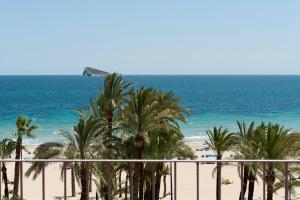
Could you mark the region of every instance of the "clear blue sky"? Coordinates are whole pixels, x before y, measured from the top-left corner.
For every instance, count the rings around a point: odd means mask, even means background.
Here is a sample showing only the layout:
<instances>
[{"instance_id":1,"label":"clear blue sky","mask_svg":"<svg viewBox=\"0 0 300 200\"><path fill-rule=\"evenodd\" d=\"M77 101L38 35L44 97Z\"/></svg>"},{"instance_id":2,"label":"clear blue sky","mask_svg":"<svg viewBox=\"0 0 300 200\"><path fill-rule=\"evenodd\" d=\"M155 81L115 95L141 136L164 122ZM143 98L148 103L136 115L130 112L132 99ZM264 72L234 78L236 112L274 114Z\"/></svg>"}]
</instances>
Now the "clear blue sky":
<instances>
[{"instance_id":1,"label":"clear blue sky","mask_svg":"<svg viewBox=\"0 0 300 200\"><path fill-rule=\"evenodd\" d=\"M259 0L243 1L215 1L180 1L170 0L132 1L128 0L120 1L82 1L68 0L35 1L28 0L24 1L1 1L0 6L0 74L80 74L85 66L97 67L110 72L116 71L128 74L300 74L300 1L263 1Z\"/></svg>"}]
</instances>

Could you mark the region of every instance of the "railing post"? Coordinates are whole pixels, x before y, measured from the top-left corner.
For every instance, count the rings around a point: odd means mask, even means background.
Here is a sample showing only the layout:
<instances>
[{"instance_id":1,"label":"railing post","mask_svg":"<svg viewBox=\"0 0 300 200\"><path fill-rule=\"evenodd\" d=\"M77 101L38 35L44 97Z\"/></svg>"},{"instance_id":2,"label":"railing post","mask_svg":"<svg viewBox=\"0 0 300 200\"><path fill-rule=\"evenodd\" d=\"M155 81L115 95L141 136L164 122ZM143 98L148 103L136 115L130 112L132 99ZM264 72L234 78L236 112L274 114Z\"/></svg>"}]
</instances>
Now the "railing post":
<instances>
[{"instance_id":1,"label":"railing post","mask_svg":"<svg viewBox=\"0 0 300 200\"><path fill-rule=\"evenodd\" d=\"M178 199L177 198L177 163L175 160L174 165L174 200Z\"/></svg>"},{"instance_id":2,"label":"railing post","mask_svg":"<svg viewBox=\"0 0 300 200\"><path fill-rule=\"evenodd\" d=\"M132 175L133 171L133 163L129 163L130 165L129 173L130 185L130 200L133 200L133 173Z\"/></svg>"},{"instance_id":3,"label":"railing post","mask_svg":"<svg viewBox=\"0 0 300 200\"><path fill-rule=\"evenodd\" d=\"M85 176L86 182L86 200L89 200L89 174L90 176L89 169L89 163L87 162L85 162L86 168L86 175L85 173L86 178Z\"/></svg>"},{"instance_id":4,"label":"railing post","mask_svg":"<svg viewBox=\"0 0 300 200\"><path fill-rule=\"evenodd\" d=\"M285 173L284 172L285 176L285 200L288 200L289 196L288 181L289 181L288 178L288 163L286 160L285 165L285 171L284 169Z\"/></svg>"},{"instance_id":5,"label":"railing post","mask_svg":"<svg viewBox=\"0 0 300 200\"><path fill-rule=\"evenodd\" d=\"M171 200L173 200L173 173L172 166L172 162L170 162L170 186Z\"/></svg>"},{"instance_id":6,"label":"railing post","mask_svg":"<svg viewBox=\"0 0 300 200\"><path fill-rule=\"evenodd\" d=\"M111 163L107 163L106 165L108 174L108 199L111 200L112 200L112 167Z\"/></svg>"},{"instance_id":7,"label":"railing post","mask_svg":"<svg viewBox=\"0 0 300 200\"><path fill-rule=\"evenodd\" d=\"M241 175L241 200L244 200L244 180L243 182L244 176L244 164L245 163L241 162L241 173L240 171Z\"/></svg>"},{"instance_id":8,"label":"railing post","mask_svg":"<svg viewBox=\"0 0 300 200\"><path fill-rule=\"evenodd\" d=\"M67 162L64 161L63 164L63 172L64 176L63 174L64 186L64 200L67 200L67 175L66 171L67 169L66 168Z\"/></svg>"},{"instance_id":9,"label":"railing post","mask_svg":"<svg viewBox=\"0 0 300 200\"><path fill-rule=\"evenodd\" d=\"M266 168L266 164L264 161L263 166L263 180L262 178L263 184L263 200L265 200L265 196L267 196L265 194L266 190L265 175L266 175L265 172Z\"/></svg>"},{"instance_id":10,"label":"railing post","mask_svg":"<svg viewBox=\"0 0 300 200\"><path fill-rule=\"evenodd\" d=\"M24 162L20 161L20 188L21 186L20 191L20 199L23 200L23 163Z\"/></svg>"},{"instance_id":11,"label":"railing post","mask_svg":"<svg viewBox=\"0 0 300 200\"><path fill-rule=\"evenodd\" d=\"M199 162L197 162L196 165L196 171L197 169L196 173L196 177L197 181L196 180L197 192L197 200L199 200Z\"/></svg>"},{"instance_id":12,"label":"railing post","mask_svg":"<svg viewBox=\"0 0 300 200\"><path fill-rule=\"evenodd\" d=\"M152 196L152 200L155 200L155 171L154 164L155 164L154 162L152 167L151 165L151 186Z\"/></svg>"},{"instance_id":13,"label":"railing post","mask_svg":"<svg viewBox=\"0 0 300 200\"><path fill-rule=\"evenodd\" d=\"M42 172L42 200L45 200L45 166L43 161Z\"/></svg>"}]
</instances>

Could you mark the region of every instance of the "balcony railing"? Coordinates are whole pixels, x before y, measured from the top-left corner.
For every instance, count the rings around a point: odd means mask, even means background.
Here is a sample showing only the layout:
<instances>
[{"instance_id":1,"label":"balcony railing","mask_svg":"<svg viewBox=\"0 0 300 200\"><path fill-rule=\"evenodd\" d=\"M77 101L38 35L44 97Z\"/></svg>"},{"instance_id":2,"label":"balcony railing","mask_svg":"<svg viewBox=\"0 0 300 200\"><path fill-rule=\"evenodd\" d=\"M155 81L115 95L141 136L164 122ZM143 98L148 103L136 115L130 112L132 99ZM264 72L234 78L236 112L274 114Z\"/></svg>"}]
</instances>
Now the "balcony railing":
<instances>
[{"instance_id":1,"label":"balcony railing","mask_svg":"<svg viewBox=\"0 0 300 200\"><path fill-rule=\"evenodd\" d=\"M63 166L68 163L86 163L88 167L93 163L125 163L129 164L131 172L133 171L134 163L163 163L168 165L170 169L170 174L168 185L169 194L168 198L172 200L179 200L177 192L181 185L178 182L178 164L190 164L194 165L195 175L190 181L194 183L195 191L196 191L195 198L197 200L203 199L200 191L199 182L201 179L199 166L203 165L220 163L227 164L234 164L239 166L240 190L237 192L243 192L244 187L243 186L243 168L244 164L249 163L256 163L262 167L262 177L265 177L266 169L266 164L271 163L279 163L283 164L284 168L284 199L289 200L289 179L288 172L290 164L300 164L300 160L211 160L207 159L203 160L83 160L75 159L71 160L65 159L53 159L49 160L45 159L24 159L20 160L10 159L0 159L0 166L2 166L2 162L11 163L20 162L20 191L19 193L20 199L27 199L30 200L31 198L27 196L24 198L24 179L23 164L29 164L34 162L49 163L57 163L64 164ZM45 176L46 172L45 168L43 167L41 175L42 183L41 187L42 193L40 199L44 200L49 198L45 196L47 188L45 186L47 181ZM66 200L68 199L67 188L67 169L65 166L63 169L63 190L62 199ZM135 188L133 188L133 174L134 173L129 173L129 191L128 199L133 200L133 193L132 193ZM262 178L262 200L266 200L266 186L264 178ZM108 199L114 199L112 193L112 179L108 183ZM155 188L156 187L151 187L152 196L152 200L155 200ZM0 200L3 199L2 188L2 184L0 184ZM155 179L152 175L151 180L151 185L154 186ZM91 176L86 176L86 179L89 180ZM0 180L2 180L2 173L0 173ZM30 188L30 185L26 186ZM88 196L87 199L91 199ZM89 181L86 182L89 184Z\"/></svg>"}]
</instances>

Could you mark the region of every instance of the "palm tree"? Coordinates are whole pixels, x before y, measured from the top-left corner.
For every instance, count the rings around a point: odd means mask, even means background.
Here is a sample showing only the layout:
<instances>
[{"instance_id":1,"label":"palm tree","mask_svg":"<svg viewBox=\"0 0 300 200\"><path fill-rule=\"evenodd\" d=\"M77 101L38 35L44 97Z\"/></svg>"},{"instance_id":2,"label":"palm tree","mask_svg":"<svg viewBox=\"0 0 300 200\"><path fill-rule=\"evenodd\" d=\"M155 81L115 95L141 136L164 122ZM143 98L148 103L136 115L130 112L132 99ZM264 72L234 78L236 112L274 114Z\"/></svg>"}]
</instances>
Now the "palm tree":
<instances>
[{"instance_id":1,"label":"palm tree","mask_svg":"<svg viewBox=\"0 0 300 200\"><path fill-rule=\"evenodd\" d=\"M21 116L17 118L16 125L17 129L14 133L15 138L16 136L16 154L15 159L19 159L22 158L22 140L24 136L28 137L29 138L35 138L35 134L33 132L36 128L37 130L37 126L32 124L32 120L29 120L25 117ZM15 166L14 182L13 195L14 197L18 197L19 181L20 163L16 161Z\"/></svg>"},{"instance_id":2,"label":"palm tree","mask_svg":"<svg viewBox=\"0 0 300 200\"><path fill-rule=\"evenodd\" d=\"M1 159L11 158L10 157L14 150L15 150L16 144L13 140L9 139L4 139L0 141L0 155ZM1 169L2 173L2 177L4 181L4 187L5 185L4 192L4 197L9 198L8 184L7 169L5 163L6 162L2 162L2 166Z\"/></svg>"},{"instance_id":3,"label":"palm tree","mask_svg":"<svg viewBox=\"0 0 300 200\"><path fill-rule=\"evenodd\" d=\"M173 92L158 92L152 88L142 89L136 90L131 90L128 105L124 111L122 128L128 140L132 141L136 153L132 156L136 159L149 158L163 158L168 159L180 157L179 152L186 150L190 152L190 148L186 148L186 146L181 143L183 139L178 121L186 122L184 115L188 111L181 107L180 100L174 97ZM144 199L144 183L146 180L146 187L145 198L149 198L149 187L151 188L147 182L147 176L151 175L151 173L155 173L156 177L156 199L158 197L162 172L164 165L162 163L149 166L142 163L136 163L134 166L133 180L133 185L136 189L133 194L134 199ZM179 150L175 150L174 146L178 146ZM160 144L159 149L156 145Z\"/></svg>"},{"instance_id":4,"label":"palm tree","mask_svg":"<svg viewBox=\"0 0 300 200\"><path fill-rule=\"evenodd\" d=\"M98 132L97 121L91 118L85 119L81 118L78 123L77 126L75 126L73 130L73 134L66 132L62 133L67 140L69 149L74 152L77 152L77 157L80 159L88 159L93 157L93 152L92 150L94 145L96 145L95 142L94 142L98 135ZM85 163L81 163L80 170L81 194L81 200L88 199L89 189L90 188L86 187L88 184L88 180L85 178L89 177L89 172L88 165Z\"/></svg>"},{"instance_id":5,"label":"palm tree","mask_svg":"<svg viewBox=\"0 0 300 200\"><path fill-rule=\"evenodd\" d=\"M255 133L257 140L254 144L254 148L260 149L260 155L262 159L275 160L277 159L280 160L286 159L294 156L294 152L296 141L294 135L290 133L290 130L286 129L282 126L275 124L270 123L266 126L263 122L257 129ZM265 175L264 179L267 186L267 200L272 200L273 198L274 188L275 182L279 175L283 170L282 164L272 163L266 163Z\"/></svg>"},{"instance_id":6,"label":"palm tree","mask_svg":"<svg viewBox=\"0 0 300 200\"><path fill-rule=\"evenodd\" d=\"M193 160L194 156L190 148L184 144L183 139L184 137L179 126L179 122L185 123L187 122L185 118L184 114L188 113L188 110L184 109L181 105L180 99L174 97L174 94L171 92L157 92L157 99L158 103L157 112L157 118L158 122L155 128L150 132L149 137L149 142L146 146L144 154L144 158L155 159L172 159L176 158L185 159L189 158ZM158 163L154 165L155 171L155 175L156 179L155 183L156 199L159 198L161 179L164 173L164 170L166 167L164 163ZM148 188L148 193L149 194L145 193L145 198L147 194L147 198L151 200L151 195L150 188ZM151 170L147 173L149 174L153 173ZM147 167L150 169L152 167ZM150 185L148 182L148 187Z\"/></svg>"},{"instance_id":7,"label":"palm tree","mask_svg":"<svg viewBox=\"0 0 300 200\"><path fill-rule=\"evenodd\" d=\"M254 131L255 131L254 122L250 122L252 123L247 127L247 125L243 122L239 122L238 120L237 124L239 129L239 131L237 134L238 141L236 150L239 155L238 158L241 159L258 159L258 150L254 148L253 147L253 143L255 139L254 136L255 136ZM256 175L258 167L256 163L246 163L244 164L243 185L243 194L241 191L240 196L240 200L244 200L244 196L246 192L247 187L247 183L249 180L248 196L248 200L252 200L253 198L255 179L256 181Z\"/></svg>"},{"instance_id":8,"label":"palm tree","mask_svg":"<svg viewBox=\"0 0 300 200\"><path fill-rule=\"evenodd\" d=\"M232 149L236 143L236 138L234 134L235 133L230 133L228 129L226 129L222 130L222 127L216 128L218 127L214 127L213 130L207 130L206 133L208 137L208 139L207 143L217 154L217 160L221 160L224 152ZM217 171L216 190L216 198L217 200L221 200L221 174L222 164L218 162L217 165Z\"/></svg>"},{"instance_id":9,"label":"palm tree","mask_svg":"<svg viewBox=\"0 0 300 200\"><path fill-rule=\"evenodd\" d=\"M192 155L192 156L184 156L181 158L194 158L192 152L190 148L184 148L187 146L181 144L183 137L180 127L178 123L181 122L186 123L186 119L183 115L189 112L181 106L180 99L174 97L174 94L171 92L156 92L157 100L158 104L156 110L157 125L149 133L149 141L145 149L144 154L144 158L155 159L171 159L181 157L179 151L185 151L186 154ZM155 185L156 191L155 198L158 199L160 190L161 179L163 172L164 167L164 163L157 163L150 167L148 166L149 170L148 174L154 174L156 177ZM148 194L144 193L146 198L150 199L152 192L150 192L150 188L148 188ZM140 194L143 193L142 189L144 185L140 185ZM143 177L140 178L141 182L143 181Z\"/></svg>"},{"instance_id":10,"label":"palm tree","mask_svg":"<svg viewBox=\"0 0 300 200\"><path fill-rule=\"evenodd\" d=\"M77 124L73 129L72 133L65 131L61 131L60 133L65 139L67 143L61 143L51 142L45 143L39 146L35 151L35 158L41 158L45 159L56 158L60 158L62 157L72 159L89 159L93 157L94 149L97 144L95 144L95 140L98 136L98 132L97 121L91 118L83 118L81 116ZM89 177L89 166L85 163L80 163L80 164L73 166L80 183L81 187L81 200L87 199L89 194L88 181L85 177ZM33 163L33 164L26 173L27 177L34 171L34 178L40 173L43 166L37 163ZM44 163L47 165L50 163Z\"/></svg>"},{"instance_id":11,"label":"palm tree","mask_svg":"<svg viewBox=\"0 0 300 200\"><path fill-rule=\"evenodd\" d=\"M149 135L150 131L154 130L158 123L157 114L157 110L158 104L156 91L151 88L146 89L142 88L138 90L130 90L130 97L127 108L124 111L124 116L122 126L122 128L126 134L133 136L133 144L135 148L135 152L134 159L142 159L142 154L145 144L149 142ZM136 200L138 199L138 194L140 190L141 180L143 168L143 163L135 163L133 173L133 188L136 188L133 192L133 199ZM142 198L143 194L140 194L140 198Z\"/></svg>"},{"instance_id":12,"label":"palm tree","mask_svg":"<svg viewBox=\"0 0 300 200\"><path fill-rule=\"evenodd\" d=\"M121 109L123 109L126 98L128 94L127 89L133 85L123 80L122 75L117 73L112 73L114 74L109 74L105 77L103 90L101 87L100 89L98 97L96 101L91 97L90 104L90 109L91 115L95 118L99 120L99 124L101 129L101 134L105 134L108 140L111 137L117 128L118 117Z\"/></svg>"},{"instance_id":13,"label":"palm tree","mask_svg":"<svg viewBox=\"0 0 300 200\"><path fill-rule=\"evenodd\" d=\"M91 98L90 103L90 112L92 117L98 121L98 126L100 130L101 139L101 143L105 146L105 152L98 154L98 158L109 159L114 159L118 157L118 155L115 150L116 146L119 146L118 139L115 135L120 127L121 111L123 109L126 98L128 95L128 89L132 84L127 82L123 80L122 75L116 73L106 75L104 82L104 87L100 89L99 94L97 100ZM103 180L101 185L102 189L101 190L104 195L105 193L104 199L108 199L108 189L107 180ZM113 166L110 164L106 164L107 166L108 173L113 174L114 172ZM111 177L110 174L107 178ZM103 169L102 167L98 169Z\"/></svg>"}]
</instances>

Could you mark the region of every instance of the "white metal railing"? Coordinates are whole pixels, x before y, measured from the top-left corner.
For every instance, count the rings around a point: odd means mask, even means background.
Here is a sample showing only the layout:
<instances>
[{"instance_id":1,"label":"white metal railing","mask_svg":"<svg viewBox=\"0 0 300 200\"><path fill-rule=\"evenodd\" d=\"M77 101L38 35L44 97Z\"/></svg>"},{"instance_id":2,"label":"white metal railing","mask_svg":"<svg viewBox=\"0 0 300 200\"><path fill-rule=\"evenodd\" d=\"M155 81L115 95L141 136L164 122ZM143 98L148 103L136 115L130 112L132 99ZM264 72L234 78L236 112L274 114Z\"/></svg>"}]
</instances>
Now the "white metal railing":
<instances>
[{"instance_id":1,"label":"white metal railing","mask_svg":"<svg viewBox=\"0 0 300 200\"><path fill-rule=\"evenodd\" d=\"M105 163L104 162L131 163L138 163L136 162L145 163L158 163L162 162L183 163L200 163L204 162L213 163L227 163L239 163L244 162L244 163L248 162L261 163L300 163L300 160L294 160L296 159L288 160L257 160L253 159L249 160L238 159L234 160L235 159L221 160L212 160L208 159L196 160L170 160L150 159L145 160L127 159L121 159L123 160L115 159L0 159L0 162L30 162L28 163L37 162L101 162Z\"/></svg>"},{"instance_id":2,"label":"white metal railing","mask_svg":"<svg viewBox=\"0 0 300 200\"><path fill-rule=\"evenodd\" d=\"M195 163L196 168L196 184L197 190L196 199L199 200L200 199L199 186L199 164L225 163L235 163L240 165L241 193L243 193L243 167L245 163L261 163L263 166L263 177L265 177L265 167L266 163L281 163L285 165L284 171L285 179L285 200L288 200L288 193L289 195L288 184L289 179L288 174L288 165L291 163L297 164L298 162L300 165L300 160L211 160L207 159L203 160L137 160L129 159L125 160L109 159L95 159L91 160L87 159L82 160L80 159L19 159L21 160L13 159L0 159L0 167L2 164L2 162L20 162L20 199L23 199L23 163L31 163L35 162L50 163L72 163L77 162L90 164L93 163L130 163L130 171L132 172L134 162L135 163L168 163L170 167L170 194L171 200L177 200L177 163ZM45 200L45 170L43 166L42 173L42 197L41 199ZM66 172L67 170L65 166L63 170L64 194L64 199L67 199ZM132 193L133 189L133 177L132 173L129 173L129 182L130 200L133 200ZM265 200L266 192L265 180L263 180L263 200ZM0 200L2 199L2 189L0 183ZM110 200L112 199L111 191L108 191ZM152 194L155 194L155 186L152 190ZM152 200L156 200L154 195L152 195ZM150 181L155 181L152 177ZM111 185L109 185L110 190L112 189ZM2 178L0 172L0 181ZM87 181L89 178L87 175ZM111 181L108 182L111 184Z\"/></svg>"}]
</instances>

